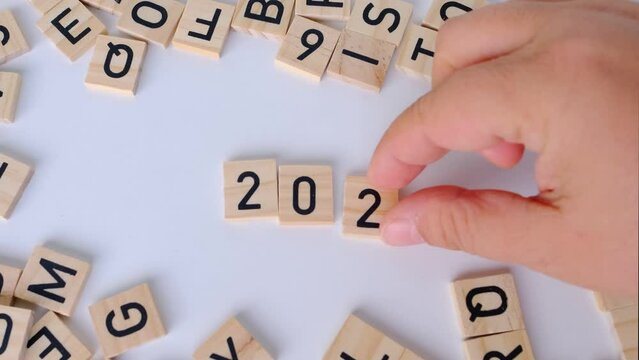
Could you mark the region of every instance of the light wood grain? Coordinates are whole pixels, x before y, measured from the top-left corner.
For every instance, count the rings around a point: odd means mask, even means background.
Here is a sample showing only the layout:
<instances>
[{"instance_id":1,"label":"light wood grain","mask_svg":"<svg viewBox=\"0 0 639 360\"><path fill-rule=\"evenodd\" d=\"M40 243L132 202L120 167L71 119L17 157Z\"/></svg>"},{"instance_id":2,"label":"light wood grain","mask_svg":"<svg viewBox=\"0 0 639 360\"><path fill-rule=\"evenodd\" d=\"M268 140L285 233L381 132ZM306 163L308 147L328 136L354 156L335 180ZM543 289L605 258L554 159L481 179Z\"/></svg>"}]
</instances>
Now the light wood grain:
<instances>
[{"instance_id":1,"label":"light wood grain","mask_svg":"<svg viewBox=\"0 0 639 360\"><path fill-rule=\"evenodd\" d=\"M21 269L1 264L0 265L0 305L11 306L13 302L13 298L18 281L22 271Z\"/></svg>"},{"instance_id":2,"label":"light wood grain","mask_svg":"<svg viewBox=\"0 0 639 360\"><path fill-rule=\"evenodd\" d=\"M484 0L458 0L454 1L446 0L433 0L422 25L438 31L439 29L447 19L463 15L467 13L469 9L474 10L484 6L488 3ZM461 3L462 7L456 5ZM442 14L446 17L445 18L441 16Z\"/></svg>"},{"instance_id":3,"label":"light wood grain","mask_svg":"<svg viewBox=\"0 0 639 360\"><path fill-rule=\"evenodd\" d=\"M225 43L230 30L230 26L235 10L235 6L212 0L189 0L187 4L172 41L173 46L179 49L216 59L220 58Z\"/></svg>"},{"instance_id":4,"label":"light wood grain","mask_svg":"<svg viewBox=\"0 0 639 360\"><path fill-rule=\"evenodd\" d=\"M498 359L497 354L491 357L486 357L490 353L500 353L504 358L520 360L534 360L533 350L530 344L528 336L525 330L518 330L510 332L471 339L464 342L464 347L467 360L483 360L488 358L493 359Z\"/></svg>"},{"instance_id":5,"label":"light wood grain","mask_svg":"<svg viewBox=\"0 0 639 360\"><path fill-rule=\"evenodd\" d=\"M6 341L6 348L0 356L0 360L22 360L24 356L27 339L29 332L33 322L33 316L32 311L13 307L9 307L0 305L0 341Z\"/></svg>"},{"instance_id":6,"label":"light wood grain","mask_svg":"<svg viewBox=\"0 0 639 360\"><path fill-rule=\"evenodd\" d=\"M378 188L372 185L365 176L348 176L345 181L344 190L343 227L343 234L347 236L368 237L379 238L381 221L385 216L399 201L399 190L386 190ZM363 217L371 208L375 203L377 195L380 201L375 211L365 218Z\"/></svg>"},{"instance_id":7,"label":"light wood grain","mask_svg":"<svg viewBox=\"0 0 639 360\"><path fill-rule=\"evenodd\" d=\"M122 4L128 0L80 0L84 3L88 5L115 15L119 17L122 13Z\"/></svg>"},{"instance_id":8,"label":"light wood grain","mask_svg":"<svg viewBox=\"0 0 639 360\"><path fill-rule=\"evenodd\" d=\"M55 313L51 312L47 312L43 317L34 324L30 331L25 358L25 360L59 360L62 358L67 358L71 360L87 360L91 359L92 355L91 351L81 342Z\"/></svg>"},{"instance_id":9,"label":"light wood grain","mask_svg":"<svg viewBox=\"0 0 639 360\"><path fill-rule=\"evenodd\" d=\"M152 42L166 48L170 43L184 9L184 5L180 2L173 0L128 0L121 8L122 13L117 24L118 29L134 37Z\"/></svg>"},{"instance_id":10,"label":"light wood grain","mask_svg":"<svg viewBox=\"0 0 639 360\"><path fill-rule=\"evenodd\" d=\"M408 27L398 51L396 66L400 71L413 76L423 77L430 79L432 75L432 70L434 59L437 31L411 23Z\"/></svg>"},{"instance_id":11,"label":"light wood grain","mask_svg":"<svg viewBox=\"0 0 639 360\"><path fill-rule=\"evenodd\" d=\"M0 122L9 123L14 123L16 116L16 111L20 95L22 79L21 81L21 75L17 73L5 72L0 72Z\"/></svg>"},{"instance_id":12,"label":"light wood grain","mask_svg":"<svg viewBox=\"0 0 639 360\"><path fill-rule=\"evenodd\" d=\"M330 20L345 21L349 19L351 11L351 4L352 0L296 0L295 9L296 15L315 20Z\"/></svg>"},{"instance_id":13,"label":"light wood grain","mask_svg":"<svg viewBox=\"0 0 639 360\"><path fill-rule=\"evenodd\" d=\"M639 299L635 296L631 296L615 294L606 294L595 292L594 295L598 306L601 311L609 311L626 307L639 304Z\"/></svg>"},{"instance_id":14,"label":"light wood grain","mask_svg":"<svg viewBox=\"0 0 639 360\"><path fill-rule=\"evenodd\" d=\"M278 217L278 190L277 165L274 159L259 160L229 161L224 163L224 189L225 219L230 220L243 220L259 218ZM259 178L259 185L255 190L246 203L251 208L240 210L240 204L254 186L255 181L248 173L254 173ZM259 205L259 209L255 208Z\"/></svg>"},{"instance_id":15,"label":"light wood grain","mask_svg":"<svg viewBox=\"0 0 639 360\"><path fill-rule=\"evenodd\" d=\"M303 225L328 224L334 221L333 187L332 170L331 166L293 165L279 166L279 220L281 224L288 225ZM299 184L298 189L298 201L294 203L294 187L296 180ZM315 185L315 193L311 192L311 187L306 178L310 178ZM312 207L312 198L314 198L315 208ZM295 209L294 204L298 204L298 209ZM302 213L298 212L302 209Z\"/></svg>"},{"instance_id":16,"label":"light wood grain","mask_svg":"<svg viewBox=\"0 0 639 360\"><path fill-rule=\"evenodd\" d=\"M50 10L60 2L62 0L28 0L31 4L40 14L44 14Z\"/></svg>"},{"instance_id":17,"label":"light wood grain","mask_svg":"<svg viewBox=\"0 0 639 360\"><path fill-rule=\"evenodd\" d=\"M390 43L396 46L400 44L407 26L410 23L413 7L412 3L407 2L400 0L356 0L349 20L346 26L346 29Z\"/></svg>"},{"instance_id":18,"label":"light wood grain","mask_svg":"<svg viewBox=\"0 0 639 360\"><path fill-rule=\"evenodd\" d=\"M0 218L8 219L25 189L33 173L33 169L28 165L20 161L0 153Z\"/></svg>"},{"instance_id":19,"label":"light wood grain","mask_svg":"<svg viewBox=\"0 0 639 360\"><path fill-rule=\"evenodd\" d=\"M273 359L257 340L246 330L238 320L234 318L229 320L218 330L212 335L197 349L193 355L193 360L206 360L211 359L215 355L230 359L257 360L271 360ZM231 350L235 350L234 354Z\"/></svg>"},{"instance_id":20,"label":"light wood grain","mask_svg":"<svg viewBox=\"0 0 639 360\"><path fill-rule=\"evenodd\" d=\"M263 37L279 41L283 39L287 32L294 8L295 0L270 0L265 8L262 4L263 0L239 0L236 9L232 23L232 28L237 31L248 33L254 36Z\"/></svg>"},{"instance_id":21,"label":"light wood grain","mask_svg":"<svg viewBox=\"0 0 639 360\"><path fill-rule=\"evenodd\" d=\"M4 31L0 33L0 64L2 64L29 51L30 47L12 12L9 10L0 11L0 26Z\"/></svg>"}]
</instances>

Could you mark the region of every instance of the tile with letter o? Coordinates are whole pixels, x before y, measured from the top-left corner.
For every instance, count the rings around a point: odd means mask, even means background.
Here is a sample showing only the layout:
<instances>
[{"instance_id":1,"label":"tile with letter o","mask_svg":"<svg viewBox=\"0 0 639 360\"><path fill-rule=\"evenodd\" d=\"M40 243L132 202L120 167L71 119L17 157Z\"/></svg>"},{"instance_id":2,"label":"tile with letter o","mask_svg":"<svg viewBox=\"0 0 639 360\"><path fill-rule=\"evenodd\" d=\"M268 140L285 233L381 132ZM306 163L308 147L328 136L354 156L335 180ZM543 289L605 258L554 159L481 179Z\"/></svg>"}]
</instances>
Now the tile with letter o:
<instances>
[{"instance_id":1,"label":"tile with letter o","mask_svg":"<svg viewBox=\"0 0 639 360\"><path fill-rule=\"evenodd\" d=\"M117 24L118 29L134 37L149 41L166 48L170 43L184 9L184 5L180 2L175 0L128 0L121 8L122 13Z\"/></svg>"}]
</instances>

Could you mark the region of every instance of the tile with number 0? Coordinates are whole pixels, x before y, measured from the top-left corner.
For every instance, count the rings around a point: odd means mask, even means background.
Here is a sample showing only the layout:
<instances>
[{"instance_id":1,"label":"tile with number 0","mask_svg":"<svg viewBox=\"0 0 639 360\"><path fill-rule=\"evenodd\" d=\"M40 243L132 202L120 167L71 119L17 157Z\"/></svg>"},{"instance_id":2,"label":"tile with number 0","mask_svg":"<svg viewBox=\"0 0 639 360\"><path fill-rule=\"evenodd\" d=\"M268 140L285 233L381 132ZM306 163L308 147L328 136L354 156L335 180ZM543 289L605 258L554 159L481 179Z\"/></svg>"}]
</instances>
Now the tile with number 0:
<instances>
[{"instance_id":1,"label":"tile with number 0","mask_svg":"<svg viewBox=\"0 0 639 360\"><path fill-rule=\"evenodd\" d=\"M33 322L33 315L32 311L19 308L4 306L0 305L0 346L2 350L0 353L0 359L5 360L22 360L24 357L27 339Z\"/></svg>"},{"instance_id":2,"label":"tile with number 0","mask_svg":"<svg viewBox=\"0 0 639 360\"><path fill-rule=\"evenodd\" d=\"M91 359L92 355L91 351L79 340L59 317L54 312L47 312L43 317L34 324L29 333L25 358L29 360L33 359L54 360L64 359L81 360L87 360Z\"/></svg>"},{"instance_id":3,"label":"tile with number 0","mask_svg":"<svg viewBox=\"0 0 639 360\"><path fill-rule=\"evenodd\" d=\"M21 89L21 75L17 73L7 72L0 72L0 122L11 123L15 122L16 111Z\"/></svg>"},{"instance_id":4,"label":"tile with number 0","mask_svg":"<svg viewBox=\"0 0 639 360\"><path fill-rule=\"evenodd\" d=\"M525 330L519 330L510 332L471 339L464 342L464 347L467 360L502 359L527 360L534 360L533 350L530 344L528 336Z\"/></svg>"},{"instance_id":5,"label":"tile with number 0","mask_svg":"<svg viewBox=\"0 0 639 360\"><path fill-rule=\"evenodd\" d=\"M16 287L20 276L22 272L21 269L1 264L0 265L0 305L11 306L13 302L13 298Z\"/></svg>"},{"instance_id":6,"label":"tile with number 0","mask_svg":"<svg viewBox=\"0 0 639 360\"><path fill-rule=\"evenodd\" d=\"M128 0L121 8L122 13L117 24L117 28L131 36L152 42L166 48L170 43L183 12L184 6L181 2L174 0Z\"/></svg>"},{"instance_id":7,"label":"tile with number 0","mask_svg":"<svg viewBox=\"0 0 639 360\"><path fill-rule=\"evenodd\" d=\"M122 10L121 12L123 2L128 0L80 0L88 5L118 16L122 15Z\"/></svg>"},{"instance_id":8,"label":"tile with number 0","mask_svg":"<svg viewBox=\"0 0 639 360\"><path fill-rule=\"evenodd\" d=\"M30 47L19 26L13 14L10 10L0 11L0 64L25 53L29 51Z\"/></svg>"},{"instance_id":9,"label":"tile with number 0","mask_svg":"<svg viewBox=\"0 0 639 360\"><path fill-rule=\"evenodd\" d=\"M278 217L278 190L277 165L275 159L265 159L263 160L229 161L224 163L224 186L225 220L236 220L269 217Z\"/></svg>"},{"instance_id":10,"label":"tile with number 0","mask_svg":"<svg viewBox=\"0 0 639 360\"><path fill-rule=\"evenodd\" d=\"M334 221L333 187L332 168L328 166L298 165L279 166L279 220L282 225L303 225L328 224Z\"/></svg>"},{"instance_id":11,"label":"tile with number 0","mask_svg":"<svg viewBox=\"0 0 639 360\"><path fill-rule=\"evenodd\" d=\"M352 236L373 237L377 238L380 237L380 224L383 218L399 201L399 194L398 190L385 190L374 187L365 176L348 176L345 181L344 200L343 223L343 231L344 235Z\"/></svg>"},{"instance_id":12,"label":"tile with number 0","mask_svg":"<svg viewBox=\"0 0 639 360\"><path fill-rule=\"evenodd\" d=\"M433 1L422 24L422 25L438 31L444 22L451 18L463 15L471 11L479 8L487 4L485 0L457 0L453 1L449 0L433 0Z\"/></svg>"},{"instance_id":13,"label":"tile with number 0","mask_svg":"<svg viewBox=\"0 0 639 360\"><path fill-rule=\"evenodd\" d=\"M345 21L349 19L351 11L351 4L352 0L297 0L295 4L295 14L306 18L318 20L332 20Z\"/></svg>"},{"instance_id":14,"label":"tile with number 0","mask_svg":"<svg viewBox=\"0 0 639 360\"><path fill-rule=\"evenodd\" d=\"M283 39L287 32L291 17L294 10L295 0L271 0L267 1L261 0L239 0L232 22L232 28L237 31L248 33L255 36L265 37L270 39L277 40Z\"/></svg>"},{"instance_id":15,"label":"tile with number 0","mask_svg":"<svg viewBox=\"0 0 639 360\"><path fill-rule=\"evenodd\" d=\"M6 155L0 153L0 218L4 219L8 219L25 189L33 173L33 169L28 165Z\"/></svg>"},{"instance_id":16,"label":"tile with number 0","mask_svg":"<svg viewBox=\"0 0 639 360\"><path fill-rule=\"evenodd\" d=\"M398 56L396 66L399 70L407 74L426 78L430 79L432 75L432 69L434 61L437 31L411 23L408 27L398 51Z\"/></svg>"},{"instance_id":17,"label":"tile with number 0","mask_svg":"<svg viewBox=\"0 0 639 360\"><path fill-rule=\"evenodd\" d=\"M400 44L407 26L410 23L413 7L412 3L400 0L356 0L349 20L345 29L352 31L380 40L391 43L396 46Z\"/></svg>"},{"instance_id":18,"label":"tile with number 0","mask_svg":"<svg viewBox=\"0 0 639 360\"><path fill-rule=\"evenodd\" d=\"M228 321L199 347L193 355L193 360L224 359L265 360L271 360L273 359L257 340L246 330L238 320L233 318Z\"/></svg>"},{"instance_id":19,"label":"tile with number 0","mask_svg":"<svg viewBox=\"0 0 639 360\"><path fill-rule=\"evenodd\" d=\"M235 6L212 0L189 0L186 5L183 15L179 23L174 37L172 43L176 48L216 59L219 59L226 40L230 30L230 26L235 10Z\"/></svg>"}]
</instances>

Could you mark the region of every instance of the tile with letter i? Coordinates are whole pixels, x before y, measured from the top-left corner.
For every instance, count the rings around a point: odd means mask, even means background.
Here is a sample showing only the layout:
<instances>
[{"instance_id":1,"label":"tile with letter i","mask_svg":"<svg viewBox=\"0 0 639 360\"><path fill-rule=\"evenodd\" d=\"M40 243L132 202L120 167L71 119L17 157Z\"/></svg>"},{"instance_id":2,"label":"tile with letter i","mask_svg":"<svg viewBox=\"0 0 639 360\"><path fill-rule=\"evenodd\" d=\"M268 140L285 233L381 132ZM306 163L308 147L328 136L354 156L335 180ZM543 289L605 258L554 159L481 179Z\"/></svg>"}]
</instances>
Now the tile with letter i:
<instances>
[{"instance_id":1,"label":"tile with letter i","mask_svg":"<svg viewBox=\"0 0 639 360\"><path fill-rule=\"evenodd\" d=\"M2 264L0 264L0 305L11 306L13 302L13 298L16 287L20 276L23 270Z\"/></svg>"},{"instance_id":2,"label":"tile with letter i","mask_svg":"<svg viewBox=\"0 0 639 360\"><path fill-rule=\"evenodd\" d=\"M351 0L297 0L295 6L295 11L296 15L315 20L332 20L345 21L349 19L351 11Z\"/></svg>"},{"instance_id":3,"label":"tile with letter i","mask_svg":"<svg viewBox=\"0 0 639 360\"><path fill-rule=\"evenodd\" d=\"M351 16L346 26L347 30L353 31L384 41L391 43L396 46L400 44L407 26L410 22L413 6L411 3L400 0L356 0Z\"/></svg>"},{"instance_id":4,"label":"tile with letter i","mask_svg":"<svg viewBox=\"0 0 639 360\"><path fill-rule=\"evenodd\" d=\"M0 153L0 218L4 219L8 219L27 185L33 173L32 167L19 161Z\"/></svg>"},{"instance_id":5,"label":"tile with letter i","mask_svg":"<svg viewBox=\"0 0 639 360\"><path fill-rule=\"evenodd\" d=\"M434 61L437 31L429 28L419 26L411 23L408 27L398 51L398 56L396 66L399 70L411 75L422 77L430 79L432 75L432 69Z\"/></svg>"},{"instance_id":6,"label":"tile with letter i","mask_svg":"<svg viewBox=\"0 0 639 360\"><path fill-rule=\"evenodd\" d=\"M230 26L235 10L235 6L212 0L189 0L187 4L172 41L173 46L179 49L210 57L214 59L219 59L228 34L230 30Z\"/></svg>"},{"instance_id":7,"label":"tile with letter i","mask_svg":"<svg viewBox=\"0 0 639 360\"><path fill-rule=\"evenodd\" d=\"M193 360L204 360L213 359L222 360L231 359L254 360L273 360L271 356L260 344L242 325L239 321L234 318L228 321L199 347L193 355Z\"/></svg>"},{"instance_id":8,"label":"tile with letter i","mask_svg":"<svg viewBox=\"0 0 639 360\"><path fill-rule=\"evenodd\" d=\"M88 5L118 16L122 14L121 8L125 0L80 0Z\"/></svg>"},{"instance_id":9,"label":"tile with letter i","mask_svg":"<svg viewBox=\"0 0 639 360\"><path fill-rule=\"evenodd\" d=\"M29 360L33 359L54 360L66 359L73 360L87 360L91 359L92 355L91 351L78 339L58 316L52 312L47 312L41 319L34 324L30 331L28 340L26 345L27 349L25 358Z\"/></svg>"},{"instance_id":10,"label":"tile with letter i","mask_svg":"<svg viewBox=\"0 0 639 360\"><path fill-rule=\"evenodd\" d=\"M184 9L184 5L180 2L173 0L128 0L121 8L122 13L117 24L118 29L134 37L149 41L157 44L165 48L170 44L171 40Z\"/></svg>"},{"instance_id":11,"label":"tile with letter i","mask_svg":"<svg viewBox=\"0 0 639 360\"><path fill-rule=\"evenodd\" d=\"M17 73L5 72L0 72L0 122L11 123L15 121L16 110L20 93L21 83L21 75Z\"/></svg>"},{"instance_id":12,"label":"tile with letter i","mask_svg":"<svg viewBox=\"0 0 639 360\"><path fill-rule=\"evenodd\" d=\"M525 329L515 331L471 339L464 342L464 347L467 360L503 359L514 360L534 360L533 352Z\"/></svg>"},{"instance_id":13,"label":"tile with letter i","mask_svg":"<svg viewBox=\"0 0 639 360\"><path fill-rule=\"evenodd\" d=\"M430 8L427 13L426 17L421 25L437 30L449 19L454 17L463 15L471 11L479 8L487 4L485 0L458 0L454 1L448 0L433 0Z\"/></svg>"},{"instance_id":14,"label":"tile with letter i","mask_svg":"<svg viewBox=\"0 0 639 360\"><path fill-rule=\"evenodd\" d=\"M334 221L333 200L333 189L332 168L328 166L305 166L288 165L279 167L279 220L282 225L302 225L329 224Z\"/></svg>"},{"instance_id":15,"label":"tile with letter i","mask_svg":"<svg viewBox=\"0 0 639 360\"><path fill-rule=\"evenodd\" d=\"M232 22L232 26L234 30L244 32L256 36L262 36L270 39L277 40L283 39L286 34L294 8L295 0L239 0Z\"/></svg>"},{"instance_id":16,"label":"tile with letter i","mask_svg":"<svg viewBox=\"0 0 639 360\"><path fill-rule=\"evenodd\" d=\"M0 305L0 360L22 360L24 356L27 340L33 321L33 315L32 311L13 307L4 306Z\"/></svg>"},{"instance_id":17,"label":"tile with letter i","mask_svg":"<svg viewBox=\"0 0 639 360\"><path fill-rule=\"evenodd\" d=\"M345 181L344 200L343 223L343 234L349 236L372 237L376 238L380 237L380 223L383 218L399 201L399 190L385 190L377 188L371 185L366 176L348 176Z\"/></svg>"},{"instance_id":18,"label":"tile with letter i","mask_svg":"<svg viewBox=\"0 0 639 360\"><path fill-rule=\"evenodd\" d=\"M21 30L13 14L10 10L0 11L0 64L25 53L29 51L30 47Z\"/></svg>"},{"instance_id":19,"label":"tile with letter i","mask_svg":"<svg viewBox=\"0 0 639 360\"><path fill-rule=\"evenodd\" d=\"M278 185L276 160L271 159L259 160L229 161L224 163L224 188L225 220L240 220L278 216Z\"/></svg>"}]
</instances>

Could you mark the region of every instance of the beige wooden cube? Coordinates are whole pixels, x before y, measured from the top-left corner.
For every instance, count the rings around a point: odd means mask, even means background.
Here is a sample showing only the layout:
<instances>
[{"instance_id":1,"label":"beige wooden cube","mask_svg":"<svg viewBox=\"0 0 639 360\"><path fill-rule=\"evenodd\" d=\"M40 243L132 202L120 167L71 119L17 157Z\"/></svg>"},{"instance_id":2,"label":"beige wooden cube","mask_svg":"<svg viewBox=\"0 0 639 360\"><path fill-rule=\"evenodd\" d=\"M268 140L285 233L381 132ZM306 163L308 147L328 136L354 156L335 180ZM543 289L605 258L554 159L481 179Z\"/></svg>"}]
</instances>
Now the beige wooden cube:
<instances>
[{"instance_id":1,"label":"beige wooden cube","mask_svg":"<svg viewBox=\"0 0 639 360\"><path fill-rule=\"evenodd\" d=\"M10 10L0 11L0 64L25 53L29 51L30 47L19 26L13 14Z\"/></svg>"},{"instance_id":2,"label":"beige wooden cube","mask_svg":"<svg viewBox=\"0 0 639 360\"><path fill-rule=\"evenodd\" d=\"M413 7L412 3L407 2L400 0L355 0L355 2L351 16L346 26L347 30L353 31L398 46L402 40L406 27L410 23Z\"/></svg>"},{"instance_id":3,"label":"beige wooden cube","mask_svg":"<svg viewBox=\"0 0 639 360\"><path fill-rule=\"evenodd\" d=\"M398 56L396 66L399 70L410 75L431 79L432 71L434 61L437 31L411 23L408 27L398 51Z\"/></svg>"},{"instance_id":4,"label":"beige wooden cube","mask_svg":"<svg viewBox=\"0 0 639 360\"><path fill-rule=\"evenodd\" d=\"M344 196L343 227L343 234L349 236L371 237L376 238L380 238L380 224L385 215L399 202L399 190L385 190L374 187L365 176L348 176L345 181Z\"/></svg>"},{"instance_id":5,"label":"beige wooden cube","mask_svg":"<svg viewBox=\"0 0 639 360\"><path fill-rule=\"evenodd\" d=\"M487 4L485 0L457 0L453 1L447 0L433 0L422 25L438 31L445 21L451 18L463 15L471 11L479 8Z\"/></svg>"},{"instance_id":6,"label":"beige wooden cube","mask_svg":"<svg viewBox=\"0 0 639 360\"><path fill-rule=\"evenodd\" d=\"M199 347L193 355L193 360L224 359L263 360L271 360L273 359L257 340L246 330L238 320L233 318L228 321Z\"/></svg>"},{"instance_id":7,"label":"beige wooden cube","mask_svg":"<svg viewBox=\"0 0 639 360\"><path fill-rule=\"evenodd\" d=\"M224 163L224 186L225 220L237 220L261 218L278 216L278 185L276 160L272 159L262 160L230 161Z\"/></svg>"},{"instance_id":8,"label":"beige wooden cube","mask_svg":"<svg viewBox=\"0 0 639 360\"><path fill-rule=\"evenodd\" d=\"M45 14L46 13L59 3L60 3L61 0L29 0L34 8L41 14Z\"/></svg>"},{"instance_id":9,"label":"beige wooden cube","mask_svg":"<svg viewBox=\"0 0 639 360\"><path fill-rule=\"evenodd\" d=\"M287 165L279 167L279 220L282 225L307 225L332 223L334 219L333 202L333 189L332 168L328 166Z\"/></svg>"},{"instance_id":10,"label":"beige wooden cube","mask_svg":"<svg viewBox=\"0 0 639 360\"><path fill-rule=\"evenodd\" d=\"M0 153L0 218L4 219L8 219L27 185L33 173L32 167L8 156Z\"/></svg>"},{"instance_id":11,"label":"beige wooden cube","mask_svg":"<svg viewBox=\"0 0 639 360\"><path fill-rule=\"evenodd\" d=\"M311 19L320 20L332 20L345 21L349 19L351 11L351 0L296 0L295 9L296 15Z\"/></svg>"},{"instance_id":12,"label":"beige wooden cube","mask_svg":"<svg viewBox=\"0 0 639 360\"><path fill-rule=\"evenodd\" d=\"M471 339L464 342L464 347L467 360L501 359L534 360L533 350L530 344L528 336L525 330L518 330L510 332Z\"/></svg>"},{"instance_id":13,"label":"beige wooden cube","mask_svg":"<svg viewBox=\"0 0 639 360\"><path fill-rule=\"evenodd\" d=\"M179 23L174 37L172 43L176 48L215 59L219 59L226 40L230 30L230 26L235 10L235 6L212 0L189 0L186 5L183 15Z\"/></svg>"},{"instance_id":14,"label":"beige wooden cube","mask_svg":"<svg viewBox=\"0 0 639 360\"><path fill-rule=\"evenodd\" d=\"M295 4L295 0L271 0L266 2L262 0L239 0L236 9L232 24L234 30L251 34L255 36L263 36L267 38L280 41L286 35Z\"/></svg>"},{"instance_id":15,"label":"beige wooden cube","mask_svg":"<svg viewBox=\"0 0 639 360\"><path fill-rule=\"evenodd\" d=\"M2 264L0 264L0 305L11 306L13 302L13 298L16 287L20 276L23 270Z\"/></svg>"},{"instance_id":16,"label":"beige wooden cube","mask_svg":"<svg viewBox=\"0 0 639 360\"><path fill-rule=\"evenodd\" d=\"M165 48L169 45L173 36L185 6L181 2L174 0L128 0L121 8L122 14L117 24L118 29L132 36L158 44Z\"/></svg>"},{"instance_id":17,"label":"beige wooden cube","mask_svg":"<svg viewBox=\"0 0 639 360\"><path fill-rule=\"evenodd\" d=\"M122 12L122 4L129 0L80 0L88 5L118 16L121 16Z\"/></svg>"},{"instance_id":18,"label":"beige wooden cube","mask_svg":"<svg viewBox=\"0 0 639 360\"><path fill-rule=\"evenodd\" d=\"M24 356L28 335L33 322L33 316L32 311L13 307L3 306L0 305L0 351L0 359L5 360L22 360Z\"/></svg>"},{"instance_id":19,"label":"beige wooden cube","mask_svg":"<svg viewBox=\"0 0 639 360\"><path fill-rule=\"evenodd\" d=\"M27 346L25 360L36 360L40 359L47 360L74 359L72 360L89 360L92 356L91 352L72 332L56 314L52 312L47 312L41 319L34 324L30 331Z\"/></svg>"},{"instance_id":20,"label":"beige wooden cube","mask_svg":"<svg viewBox=\"0 0 639 360\"><path fill-rule=\"evenodd\" d=\"M19 98L21 86L21 75L17 73L5 72L0 72L0 122L9 123L13 123L15 119L16 110Z\"/></svg>"}]
</instances>

